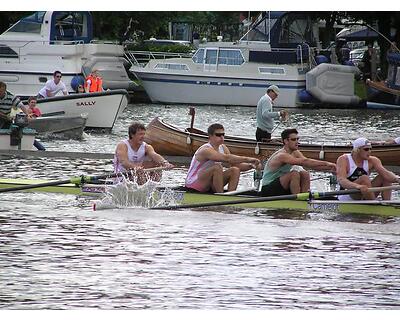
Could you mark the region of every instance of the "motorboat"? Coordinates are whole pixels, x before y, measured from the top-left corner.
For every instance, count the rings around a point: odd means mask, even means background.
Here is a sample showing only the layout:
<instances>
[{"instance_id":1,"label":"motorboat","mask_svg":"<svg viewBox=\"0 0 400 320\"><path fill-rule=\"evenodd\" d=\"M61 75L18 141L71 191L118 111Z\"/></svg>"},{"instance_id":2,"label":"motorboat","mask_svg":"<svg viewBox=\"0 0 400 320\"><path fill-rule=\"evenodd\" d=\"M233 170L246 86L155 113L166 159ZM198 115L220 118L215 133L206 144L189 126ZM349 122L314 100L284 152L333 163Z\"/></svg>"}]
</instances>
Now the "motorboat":
<instances>
[{"instance_id":1,"label":"motorboat","mask_svg":"<svg viewBox=\"0 0 400 320\"><path fill-rule=\"evenodd\" d=\"M128 91L121 89L117 90L109 90L101 92L83 93L58 96L37 100L37 105L41 111L43 116L58 116L62 115L69 116L79 116L82 114L87 114L86 128L91 129L103 129L111 131L118 117L122 114L128 103Z\"/></svg>"},{"instance_id":2,"label":"motorboat","mask_svg":"<svg viewBox=\"0 0 400 320\"><path fill-rule=\"evenodd\" d=\"M63 115L47 116L43 116L31 119L28 124L28 128L31 128L37 131L37 136L41 138L46 138L73 139L77 139L79 140L83 138L83 134L86 124L87 118L87 114L80 114L82 115L69 116Z\"/></svg>"},{"instance_id":3,"label":"motorboat","mask_svg":"<svg viewBox=\"0 0 400 320\"><path fill-rule=\"evenodd\" d=\"M103 80L103 89L122 89L131 90L136 85L129 78L127 73L130 63L125 57L123 46L116 43L98 41L93 39L93 31L92 16L89 12L55 11L40 11L20 20L0 35L0 81L6 82L8 90L21 97L36 95L45 84L47 80L52 79L54 71L58 70L62 72L63 76L62 80L66 85L69 92L74 92L78 83L94 69L98 70Z\"/></svg>"},{"instance_id":4,"label":"motorboat","mask_svg":"<svg viewBox=\"0 0 400 320\"><path fill-rule=\"evenodd\" d=\"M299 92L306 88L306 80L305 76L312 66L310 58L310 47L307 43L315 45L314 29L310 16L305 13L287 12L271 12L261 15L252 28L238 42L211 42L200 44L199 48L191 58L152 59L145 66L135 65L130 69L140 81L152 102L159 103L174 103L191 104L255 106L269 85L277 85L280 89L280 94L275 103L276 107L295 108L298 101Z\"/></svg>"}]
</instances>

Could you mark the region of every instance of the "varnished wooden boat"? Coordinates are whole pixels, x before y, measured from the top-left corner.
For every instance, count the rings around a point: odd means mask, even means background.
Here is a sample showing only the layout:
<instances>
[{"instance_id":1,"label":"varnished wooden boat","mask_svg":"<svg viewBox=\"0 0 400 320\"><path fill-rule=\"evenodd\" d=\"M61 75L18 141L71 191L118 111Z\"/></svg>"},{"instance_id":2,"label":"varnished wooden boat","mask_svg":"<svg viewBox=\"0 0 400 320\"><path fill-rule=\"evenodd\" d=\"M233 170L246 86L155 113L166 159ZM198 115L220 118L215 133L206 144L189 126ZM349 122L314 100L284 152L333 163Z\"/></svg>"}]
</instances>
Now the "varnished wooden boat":
<instances>
[{"instance_id":1,"label":"varnished wooden boat","mask_svg":"<svg viewBox=\"0 0 400 320\"><path fill-rule=\"evenodd\" d=\"M165 122L156 116L147 127L145 141L153 146L156 152L168 156L192 156L197 149L208 141L208 136L206 132L193 128L181 129ZM252 139L230 136L225 136L225 144L233 154L244 156L255 157L262 159L266 159L282 146L281 142L259 143ZM350 145L329 145L301 143L300 150L307 158L319 159L332 162L336 162L337 158L344 153L350 153L352 148ZM380 158L384 165L396 166L400 166L400 145L380 145L373 147L372 154Z\"/></svg>"}]
</instances>

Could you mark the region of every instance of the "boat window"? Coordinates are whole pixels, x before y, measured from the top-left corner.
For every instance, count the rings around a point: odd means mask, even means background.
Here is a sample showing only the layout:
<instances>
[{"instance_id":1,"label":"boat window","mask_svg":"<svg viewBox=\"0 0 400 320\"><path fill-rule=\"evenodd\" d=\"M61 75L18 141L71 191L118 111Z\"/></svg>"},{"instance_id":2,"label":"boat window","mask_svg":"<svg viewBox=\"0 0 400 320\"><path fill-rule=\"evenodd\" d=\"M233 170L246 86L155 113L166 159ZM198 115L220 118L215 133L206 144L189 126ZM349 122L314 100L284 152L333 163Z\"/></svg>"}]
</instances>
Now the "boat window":
<instances>
[{"instance_id":1,"label":"boat window","mask_svg":"<svg viewBox=\"0 0 400 320\"><path fill-rule=\"evenodd\" d=\"M194 63L200 63L202 64L204 60L204 49L200 49L193 55L192 59Z\"/></svg>"},{"instance_id":2,"label":"boat window","mask_svg":"<svg viewBox=\"0 0 400 320\"><path fill-rule=\"evenodd\" d=\"M5 45L1 45L0 43L0 57L3 58L18 58L18 54L12 49L9 47Z\"/></svg>"},{"instance_id":3,"label":"boat window","mask_svg":"<svg viewBox=\"0 0 400 320\"><path fill-rule=\"evenodd\" d=\"M157 69L161 69L178 70L189 70L189 69L186 64L168 63L157 63L155 67L153 68Z\"/></svg>"},{"instance_id":4,"label":"boat window","mask_svg":"<svg viewBox=\"0 0 400 320\"><path fill-rule=\"evenodd\" d=\"M236 50L220 49L218 59L218 64L231 65L240 65L244 63L244 59L240 51L241 50Z\"/></svg>"},{"instance_id":5,"label":"boat window","mask_svg":"<svg viewBox=\"0 0 400 320\"><path fill-rule=\"evenodd\" d=\"M205 60L205 64L216 64L217 60L217 49L207 49L206 51Z\"/></svg>"},{"instance_id":6,"label":"boat window","mask_svg":"<svg viewBox=\"0 0 400 320\"><path fill-rule=\"evenodd\" d=\"M56 40L73 40L77 38L83 37L87 37L86 19L86 15L82 12L58 12L55 18Z\"/></svg>"},{"instance_id":7,"label":"boat window","mask_svg":"<svg viewBox=\"0 0 400 320\"><path fill-rule=\"evenodd\" d=\"M45 13L45 11L41 11L33 14L20 20L8 30L6 31L9 32L16 32L35 33L40 33L41 29L41 27Z\"/></svg>"},{"instance_id":8,"label":"boat window","mask_svg":"<svg viewBox=\"0 0 400 320\"><path fill-rule=\"evenodd\" d=\"M285 72L284 68L266 67L259 67L259 72L263 74L285 74Z\"/></svg>"},{"instance_id":9,"label":"boat window","mask_svg":"<svg viewBox=\"0 0 400 320\"><path fill-rule=\"evenodd\" d=\"M302 17L299 17L295 15L287 15L282 18L282 27L280 31L279 38L279 43L287 43L287 44L291 43L312 42L313 40L313 36L312 25L310 19Z\"/></svg>"}]
</instances>

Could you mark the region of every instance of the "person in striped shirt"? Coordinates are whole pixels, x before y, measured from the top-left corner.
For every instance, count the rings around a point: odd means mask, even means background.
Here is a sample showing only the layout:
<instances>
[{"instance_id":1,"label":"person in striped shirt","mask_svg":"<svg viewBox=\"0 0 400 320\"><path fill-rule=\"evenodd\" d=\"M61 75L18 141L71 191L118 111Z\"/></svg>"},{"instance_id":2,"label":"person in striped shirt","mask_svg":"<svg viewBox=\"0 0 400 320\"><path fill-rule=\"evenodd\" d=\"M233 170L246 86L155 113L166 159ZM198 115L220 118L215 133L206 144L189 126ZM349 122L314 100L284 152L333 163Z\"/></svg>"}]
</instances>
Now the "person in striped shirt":
<instances>
[{"instance_id":1,"label":"person in striped shirt","mask_svg":"<svg viewBox=\"0 0 400 320\"><path fill-rule=\"evenodd\" d=\"M0 129L6 128L10 128L9 127L12 121L10 114L13 107L15 108L19 108L26 114L27 114L27 110L26 108L20 100L20 99L9 92L7 91L7 87L6 83L0 81Z\"/></svg>"}]
</instances>

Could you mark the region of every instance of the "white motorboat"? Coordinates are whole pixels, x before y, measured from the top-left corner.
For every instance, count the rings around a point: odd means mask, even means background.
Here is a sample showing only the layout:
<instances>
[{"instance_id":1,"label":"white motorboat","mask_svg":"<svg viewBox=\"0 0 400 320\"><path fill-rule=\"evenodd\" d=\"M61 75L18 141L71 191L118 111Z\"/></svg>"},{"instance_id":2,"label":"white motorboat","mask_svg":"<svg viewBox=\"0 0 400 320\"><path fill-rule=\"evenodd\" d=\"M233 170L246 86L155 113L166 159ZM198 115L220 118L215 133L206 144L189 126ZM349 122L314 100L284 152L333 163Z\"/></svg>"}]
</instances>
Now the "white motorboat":
<instances>
[{"instance_id":1,"label":"white motorboat","mask_svg":"<svg viewBox=\"0 0 400 320\"><path fill-rule=\"evenodd\" d=\"M199 104L256 106L259 99L265 93L268 86L273 84L279 86L281 93L274 104L279 107L296 107L299 92L306 88L306 81L305 74L310 70L311 66L309 59L310 53L310 47L303 42L315 44L312 22L309 16L305 13L281 12L271 12L270 14L260 18L251 30L237 42L231 43L221 41L202 44L192 58L178 58L150 60L144 68L139 65L134 66L130 69L140 80L149 97L153 102Z\"/></svg>"},{"instance_id":2,"label":"white motorboat","mask_svg":"<svg viewBox=\"0 0 400 320\"><path fill-rule=\"evenodd\" d=\"M71 94L66 96L59 96L37 100L37 105L44 116L64 115L69 116L75 116L83 114L87 114L86 128L95 129L105 129L111 131L117 118L122 114L128 103L128 94L126 90L121 89L119 90L109 90L101 92L75 94Z\"/></svg>"},{"instance_id":3,"label":"white motorboat","mask_svg":"<svg viewBox=\"0 0 400 320\"><path fill-rule=\"evenodd\" d=\"M63 75L63 80L70 92L74 92L78 83L78 79L87 76L92 70L97 69L103 79L103 88L108 89L133 89L135 85L128 77L125 66L129 69L130 63L125 59L123 46L115 43L104 43L93 40L92 15L88 12L74 12L40 11L22 19L0 35L0 81L6 82L8 90L21 97L36 95L49 79L53 79L53 72L57 70L61 71Z\"/></svg>"}]
</instances>

